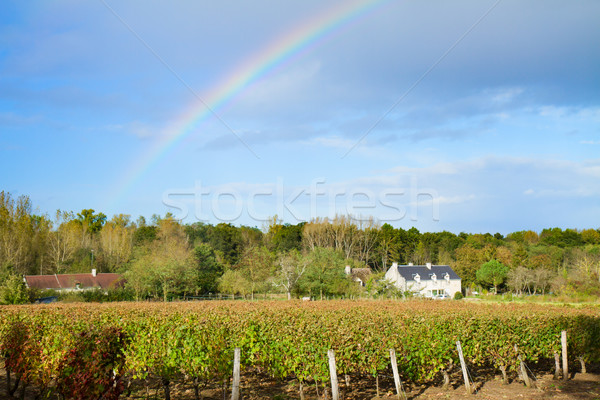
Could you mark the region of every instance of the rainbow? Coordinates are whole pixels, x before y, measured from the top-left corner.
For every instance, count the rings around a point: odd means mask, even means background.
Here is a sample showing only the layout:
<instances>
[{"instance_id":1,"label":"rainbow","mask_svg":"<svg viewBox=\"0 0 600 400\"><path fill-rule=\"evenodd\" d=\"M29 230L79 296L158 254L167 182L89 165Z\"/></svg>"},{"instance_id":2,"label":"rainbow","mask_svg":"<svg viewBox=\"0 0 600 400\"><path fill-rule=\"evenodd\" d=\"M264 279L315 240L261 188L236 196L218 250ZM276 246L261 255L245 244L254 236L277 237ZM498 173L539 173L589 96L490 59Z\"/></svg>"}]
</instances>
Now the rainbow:
<instances>
[{"instance_id":1,"label":"rainbow","mask_svg":"<svg viewBox=\"0 0 600 400\"><path fill-rule=\"evenodd\" d=\"M311 18L297 25L287 33L275 40L247 59L230 73L210 90L204 94L188 108L154 144L131 164L127 172L121 176L115 195L111 196L113 205L135 186L148 171L192 132L199 122L213 115L227 104L252 83L263 77L293 57L315 45L332 33L367 14L378 6L391 0L356 0L350 1L342 0L338 4Z\"/></svg>"}]
</instances>

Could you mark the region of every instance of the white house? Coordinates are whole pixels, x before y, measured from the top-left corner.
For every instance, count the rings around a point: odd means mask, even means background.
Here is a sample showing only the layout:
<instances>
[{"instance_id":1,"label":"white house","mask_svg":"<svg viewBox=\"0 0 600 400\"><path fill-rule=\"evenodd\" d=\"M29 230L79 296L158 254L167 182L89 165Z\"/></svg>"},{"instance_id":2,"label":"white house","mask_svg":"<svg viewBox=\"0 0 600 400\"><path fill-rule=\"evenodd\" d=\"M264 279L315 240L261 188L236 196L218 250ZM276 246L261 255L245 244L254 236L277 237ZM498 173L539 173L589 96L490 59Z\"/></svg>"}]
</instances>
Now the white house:
<instances>
[{"instance_id":1,"label":"white house","mask_svg":"<svg viewBox=\"0 0 600 400\"><path fill-rule=\"evenodd\" d=\"M411 292L426 297L431 297L445 293L454 298L455 293L461 291L461 278L447 265L432 265L430 262L425 265L400 265L393 263L389 270L385 273L385 278L401 290L405 292Z\"/></svg>"}]
</instances>

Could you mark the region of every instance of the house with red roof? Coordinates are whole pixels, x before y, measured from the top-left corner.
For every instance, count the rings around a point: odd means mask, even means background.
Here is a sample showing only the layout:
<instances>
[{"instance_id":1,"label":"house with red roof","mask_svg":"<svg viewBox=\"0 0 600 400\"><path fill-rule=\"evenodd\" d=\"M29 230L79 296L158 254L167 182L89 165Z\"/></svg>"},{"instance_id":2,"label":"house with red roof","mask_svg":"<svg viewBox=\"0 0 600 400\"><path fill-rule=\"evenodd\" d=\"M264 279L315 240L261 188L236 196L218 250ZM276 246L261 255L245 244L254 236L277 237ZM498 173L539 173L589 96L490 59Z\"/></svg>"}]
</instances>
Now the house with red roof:
<instances>
[{"instance_id":1,"label":"house with red roof","mask_svg":"<svg viewBox=\"0 0 600 400\"><path fill-rule=\"evenodd\" d=\"M28 288L33 288L43 290L50 289L60 291L68 291L81 290L100 289L104 290L122 287L124 283L124 279L120 274L112 273L97 273L95 269L92 269L91 273L65 274L41 275L24 275L24 281Z\"/></svg>"}]
</instances>

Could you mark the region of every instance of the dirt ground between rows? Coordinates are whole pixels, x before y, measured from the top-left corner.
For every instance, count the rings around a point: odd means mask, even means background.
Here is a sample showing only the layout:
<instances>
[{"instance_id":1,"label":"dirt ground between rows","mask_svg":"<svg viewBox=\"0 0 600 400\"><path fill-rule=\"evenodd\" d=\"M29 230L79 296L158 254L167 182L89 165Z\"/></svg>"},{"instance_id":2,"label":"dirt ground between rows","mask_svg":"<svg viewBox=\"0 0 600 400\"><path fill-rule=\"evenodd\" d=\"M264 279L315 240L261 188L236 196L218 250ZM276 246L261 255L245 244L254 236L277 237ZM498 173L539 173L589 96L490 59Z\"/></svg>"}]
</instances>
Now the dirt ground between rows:
<instances>
[{"instance_id":1,"label":"dirt ground between rows","mask_svg":"<svg viewBox=\"0 0 600 400\"><path fill-rule=\"evenodd\" d=\"M477 392L469 396L458 376L454 376L448 389L433 385L406 385L406 399L417 400L488 400L504 399L535 400L549 399L558 400L600 400L600 375L595 371L587 374L574 373L569 381L554 380L552 375L537 376L536 388L528 388L522 383L515 380L508 385L502 384L499 375L492 379L476 379ZM242 374L241 385L241 398L247 400L285 400L300 399L297 381L280 382L264 375L257 371L246 371ZM344 400L377 400L396 399L393 380L390 376L381 376L379 380L380 392L378 398L375 378L350 377L350 386L346 386L344 378L340 376L340 398ZM122 396L123 399L164 399L163 389L156 382L147 388L137 381L130 396ZM231 398L230 387L224 392L219 386L203 387L201 391L203 400L221 400ZM193 390L189 385L177 384L172 386L171 399L191 400L195 398ZM323 399L323 388L319 387L319 397L313 383L304 388L305 400ZM0 399L9 399L6 393L6 378L4 370L0 369ZM35 398L36 390L28 389L26 399L31 400ZM328 398L331 399L329 389Z\"/></svg>"}]
</instances>

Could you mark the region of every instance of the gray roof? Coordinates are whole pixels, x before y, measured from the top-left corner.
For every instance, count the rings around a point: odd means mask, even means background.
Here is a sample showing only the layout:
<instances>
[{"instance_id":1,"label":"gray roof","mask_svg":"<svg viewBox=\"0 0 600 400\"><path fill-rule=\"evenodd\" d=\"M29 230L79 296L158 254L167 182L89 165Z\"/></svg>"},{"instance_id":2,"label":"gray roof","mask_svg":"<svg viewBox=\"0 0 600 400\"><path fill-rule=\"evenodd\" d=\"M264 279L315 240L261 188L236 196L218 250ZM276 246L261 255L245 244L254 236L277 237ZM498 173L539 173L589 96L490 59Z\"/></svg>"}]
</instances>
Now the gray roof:
<instances>
[{"instance_id":1,"label":"gray roof","mask_svg":"<svg viewBox=\"0 0 600 400\"><path fill-rule=\"evenodd\" d=\"M461 279L452 269L449 265L432 265L430 269L423 265L416 265L412 266L402 265L397 266L399 273L404 279L410 281L414 280L414 277L417 273L422 281L431 280L431 275L435 273L437 279L444 279L447 272L452 280L457 279Z\"/></svg>"}]
</instances>

